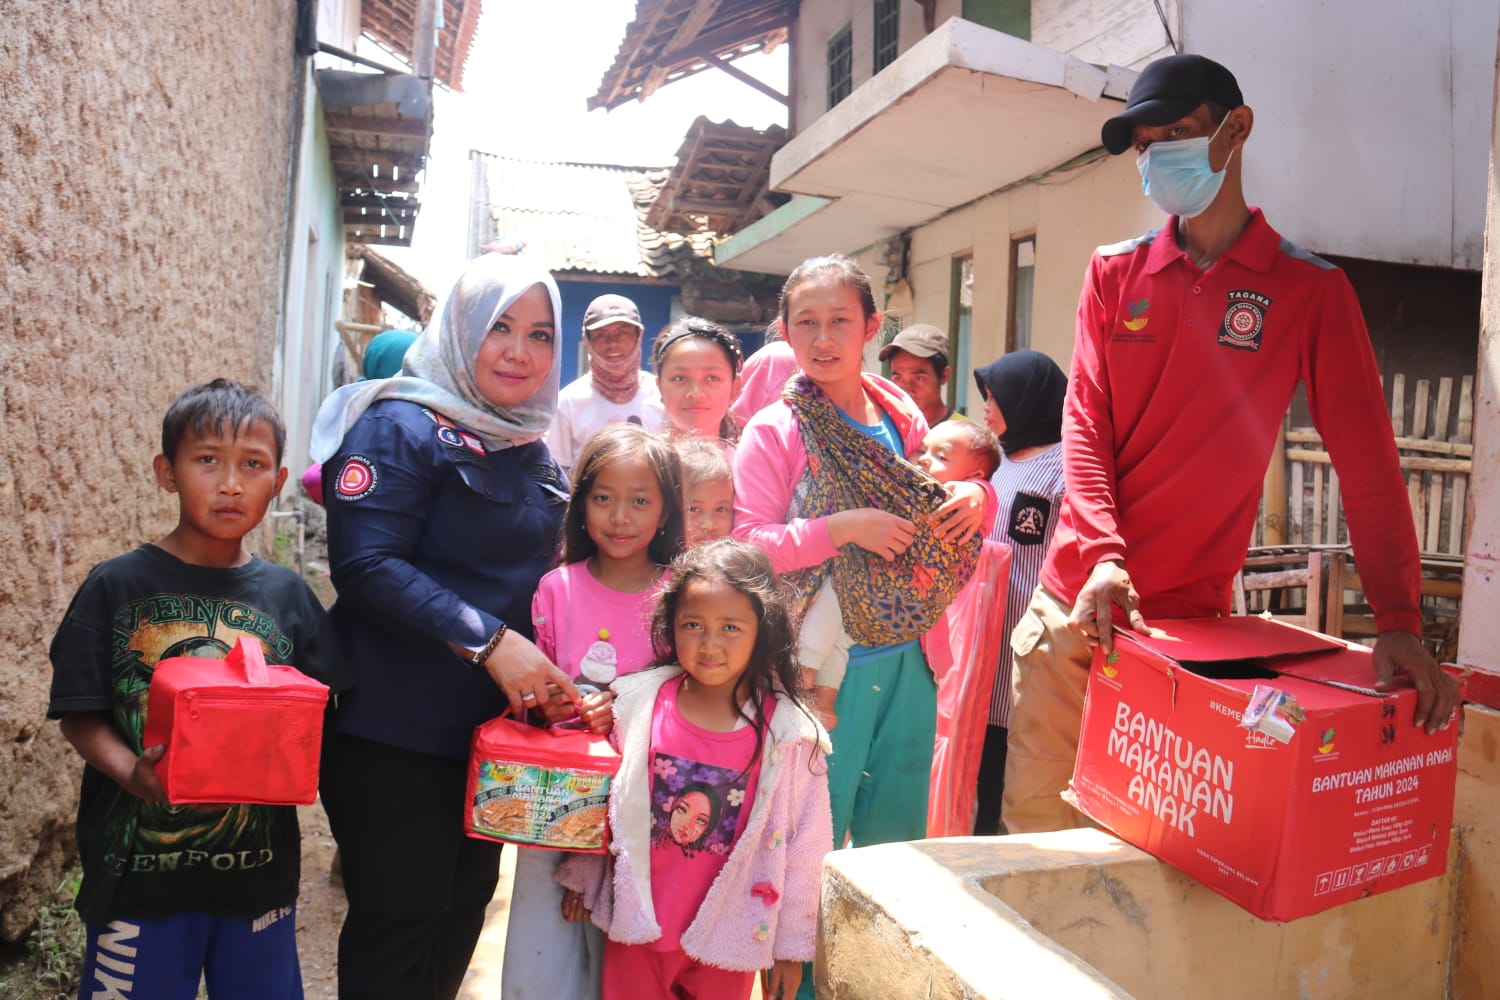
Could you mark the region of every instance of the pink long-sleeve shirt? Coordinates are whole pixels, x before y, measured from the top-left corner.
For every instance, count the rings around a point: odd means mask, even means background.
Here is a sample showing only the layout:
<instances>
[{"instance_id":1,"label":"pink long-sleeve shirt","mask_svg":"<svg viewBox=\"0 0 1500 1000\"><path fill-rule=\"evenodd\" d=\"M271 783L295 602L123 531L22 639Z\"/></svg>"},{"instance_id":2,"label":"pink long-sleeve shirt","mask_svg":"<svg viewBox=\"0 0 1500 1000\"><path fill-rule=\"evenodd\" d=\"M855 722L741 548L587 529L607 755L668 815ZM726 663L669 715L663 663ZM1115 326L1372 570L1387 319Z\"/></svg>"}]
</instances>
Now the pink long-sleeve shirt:
<instances>
[{"instance_id":1,"label":"pink long-sleeve shirt","mask_svg":"<svg viewBox=\"0 0 1500 1000\"><path fill-rule=\"evenodd\" d=\"M838 554L828 532L828 517L796 518L790 516L794 491L808 465L807 452L795 414L786 401L778 401L761 410L743 430L734 460L735 498L734 537L757 545L766 551L776 571L783 572L817 565ZM896 425L906 454L914 454L929 430L925 419L902 389L878 375L863 373L864 387Z\"/></svg>"}]
</instances>

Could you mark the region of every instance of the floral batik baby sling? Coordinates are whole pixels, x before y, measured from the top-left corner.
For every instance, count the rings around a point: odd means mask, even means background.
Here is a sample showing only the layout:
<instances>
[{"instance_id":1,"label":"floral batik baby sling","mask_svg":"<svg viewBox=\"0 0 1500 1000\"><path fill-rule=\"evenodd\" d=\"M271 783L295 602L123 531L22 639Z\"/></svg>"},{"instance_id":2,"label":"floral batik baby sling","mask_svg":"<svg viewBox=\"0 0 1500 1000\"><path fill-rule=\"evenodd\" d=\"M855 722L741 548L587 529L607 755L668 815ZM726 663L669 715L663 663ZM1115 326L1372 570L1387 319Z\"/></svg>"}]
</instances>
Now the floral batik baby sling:
<instances>
[{"instance_id":1,"label":"floral batik baby sling","mask_svg":"<svg viewBox=\"0 0 1500 1000\"><path fill-rule=\"evenodd\" d=\"M854 544L845 545L832 560L784 575L797 594L801 611L805 610L830 572L843 615L844 628L857 643L873 648L916 639L933 626L974 572L982 542L978 536L961 545L945 543L936 536L932 515L948 497L942 484L847 422L824 392L804 374L787 384L782 396L796 416L808 456L807 470L794 489L791 517L815 518L850 509L875 508L908 519L915 525L915 538L906 552L890 562Z\"/></svg>"}]
</instances>

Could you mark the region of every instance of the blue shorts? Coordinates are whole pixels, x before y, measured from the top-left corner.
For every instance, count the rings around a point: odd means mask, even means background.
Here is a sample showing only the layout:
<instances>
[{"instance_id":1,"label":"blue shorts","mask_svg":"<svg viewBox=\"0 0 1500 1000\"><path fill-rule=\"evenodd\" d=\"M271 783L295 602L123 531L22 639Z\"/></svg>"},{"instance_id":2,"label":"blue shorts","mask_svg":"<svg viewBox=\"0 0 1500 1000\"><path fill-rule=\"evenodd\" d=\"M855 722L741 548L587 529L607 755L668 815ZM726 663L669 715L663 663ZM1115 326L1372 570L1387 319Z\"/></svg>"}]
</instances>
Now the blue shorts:
<instances>
[{"instance_id":1,"label":"blue shorts","mask_svg":"<svg viewBox=\"0 0 1500 1000\"><path fill-rule=\"evenodd\" d=\"M205 980L210 1000L302 1000L303 994L295 933L295 906L277 908L257 917L219 917L198 913L186 913L159 920L114 920L107 924L87 924L84 965L78 1000L195 1000L201 979Z\"/></svg>"}]
</instances>

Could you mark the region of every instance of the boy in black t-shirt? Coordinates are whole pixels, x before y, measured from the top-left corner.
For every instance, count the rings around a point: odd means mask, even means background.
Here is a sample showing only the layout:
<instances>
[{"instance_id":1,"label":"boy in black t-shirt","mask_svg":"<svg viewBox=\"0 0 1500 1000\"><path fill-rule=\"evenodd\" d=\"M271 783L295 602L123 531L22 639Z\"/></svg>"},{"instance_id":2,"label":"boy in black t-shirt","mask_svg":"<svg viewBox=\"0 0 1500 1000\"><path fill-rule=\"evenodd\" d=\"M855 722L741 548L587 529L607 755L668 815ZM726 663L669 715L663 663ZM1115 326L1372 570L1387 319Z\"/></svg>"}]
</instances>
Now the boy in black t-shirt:
<instances>
[{"instance_id":1,"label":"boy in black t-shirt","mask_svg":"<svg viewBox=\"0 0 1500 1000\"><path fill-rule=\"evenodd\" d=\"M78 816L78 842L85 872L76 905L88 928L81 996L192 1000L205 977L210 998L302 998L294 930L300 863L300 836L294 807L252 805L176 806L168 804L154 769L166 747L142 747L148 686L158 660L183 654L222 658L242 635L260 639L269 663L290 664L339 691L347 679L331 628L318 601L298 575L248 554L242 538L261 521L288 474L281 461L286 431L274 408L257 389L221 378L183 393L167 411L154 471L159 485L179 497L179 522L167 536L94 567L74 597L50 648L54 672L48 713L86 762Z\"/></svg>"}]
</instances>

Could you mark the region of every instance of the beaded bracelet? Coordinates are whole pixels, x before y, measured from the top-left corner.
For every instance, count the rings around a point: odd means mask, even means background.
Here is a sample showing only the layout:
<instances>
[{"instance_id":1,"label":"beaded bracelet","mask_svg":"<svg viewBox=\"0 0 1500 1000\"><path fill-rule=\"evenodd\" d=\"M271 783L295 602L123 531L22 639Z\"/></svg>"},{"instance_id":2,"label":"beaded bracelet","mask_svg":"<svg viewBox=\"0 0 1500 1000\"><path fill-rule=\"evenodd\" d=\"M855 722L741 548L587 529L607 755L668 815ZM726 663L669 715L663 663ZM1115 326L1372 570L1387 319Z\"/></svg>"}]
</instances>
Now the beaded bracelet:
<instances>
[{"instance_id":1,"label":"beaded bracelet","mask_svg":"<svg viewBox=\"0 0 1500 1000\"><path fill-rule=\"evenodd\" d=\"M477 668L481 668L497 647L508 629L508 625L502 623L485 644L470 660L470 666Z\"/></svg>"}]
</instances>

